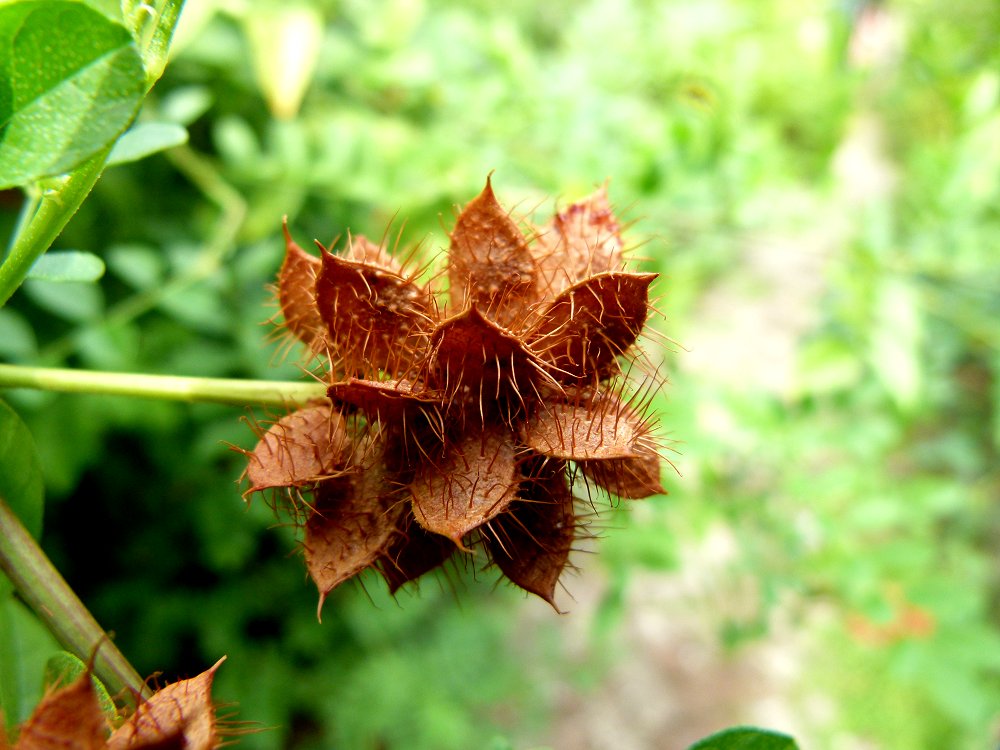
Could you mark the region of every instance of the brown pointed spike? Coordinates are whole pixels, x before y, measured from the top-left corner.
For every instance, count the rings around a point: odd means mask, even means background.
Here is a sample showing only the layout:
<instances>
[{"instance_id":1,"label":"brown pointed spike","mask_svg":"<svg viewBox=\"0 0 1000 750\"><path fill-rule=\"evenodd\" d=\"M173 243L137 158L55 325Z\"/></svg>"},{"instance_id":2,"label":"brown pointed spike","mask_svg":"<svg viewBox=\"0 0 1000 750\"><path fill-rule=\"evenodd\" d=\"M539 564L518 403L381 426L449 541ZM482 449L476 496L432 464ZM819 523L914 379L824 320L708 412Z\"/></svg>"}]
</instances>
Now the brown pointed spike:
<instances>
[{"instance_id":1,"label":"brown pointed spike","mask_svg":"<svg viewBox=\"0 0 1000 750\"><path fill-rule=\"evenodd\" d=\"M521 588L542 598L559 611L554 599L559 578L567 563L576 534L576 523L573 497L568 485L563 462L555 462L555 469L549 468L544 476L526 480L521 491L521 499L512 504L508 512L491 522L484 536L494 562L508 579Z\"/></svg>"},{"instance_id":2,"label":"brown pointed spike","mask_svg":"<svg viewBox=\"0 0 1000 750\"><path fill-rule=\"evenodd\" d=\"M320 353L325 349L326 327L317 308L315 284L321 265L321 261L300 248L292 239L285 221L283 225L286 245L286 254L278 278L278 299L286 327L300 340L310 347L313 352Z\"/></svg>"},{"instance_id":3,"label":"brown pointed spike","mask_svg":"<svg viewBox=\"0 0 1000 750\"><path fill-rule=\"evenodd\" d=\"M595 377L602 379L618 372L617 359L633 345L641 332L648 314L648 287L658 274L602 273L586 279L562 291L543 313L528 339L530 346L548 366L553 377L561 383L591 383Z\"/></svg>"},{"instance_id":4,"label":"brown pointed spike","mask_svg":"<svg viewBox=\"0 0 1000 750\"><path fill-rule=\"evenodd\" d=\"M149 700L142 703L128 720L112 734L107 743L107 750L150 750L164 748L182 748L186 750L212 750L219 747L220 738L217 730L215 710L211 697L211 688L215 673L225 659L224 656L212 667L194 678L178 681L156 692Z\"/></svg>"},{"instance_id":5,"label":"brown pointed spike","mask_svg":"<svg viewBox=\"0 0 1000 750\"><path fill-rule=\"evenodd\" d=\"M486 315L505 326L524 317L525 307L536 301L535 292L536 264L522 232L496 200L488 178L486 186L477 198L473 199L459 215L451 237L449 276L451 301L454 308L461 310L474 305L485 311Z\"/></svg>"},{"instance_id":6,"label":"brown pointed spike","mask_svg":"<svg viewBox=\"0 0 1000 750\"><path fill-rule=\"evenodd\" d=\"M251 485L247 493L280 487L306 487L339 471L342 463L352 447L344 418L327 404L301 409L283 417L264 434L249 457L247 475Z\"/></svg>"},{"instance_id":7,"label":"brown pointed spike","mask_svg":"<svg viewBox=\"0 0 1000 750\"><path fill-rule=\"evenodd\" d=\"M618 395L612 392L599 392L595 394L584 394L573 401L558 401L539 404L524 425L522 439L527 446L546 456L578 461L593 459L617 459L632 458L640 455L649 432L647 420L624 404Z\"/></svg>"},{"instance_id":8,"label":"brown pointed spike","mask_svg":"<svg viewBox=\"0 0 1000 750\"><path fill-rule=\"evenodd\" d=\"M337 586L378 561L386 551L395 537L407 507L385 464L386 444L371 436L353 459L351 471L345 476L319 484L315 492L315 507L305 527L304 546L307 568L320 593L317 618L327 595Z\"/></svg>"},{"instance_id":9,"label":"brown pointed spike","mask_svg":"<svg viewBox=\"0 0 1000 750\"><path fill-rule=\"evenodd\" d=\"M391 274L402 275L402 267L398 260L387 252L384 247L373 242L363 235L349 237L347 249L344 255L346 259L379 268Z\"/></svg>"},{"instance_id":10,"label":"brown pointed spike","mask_svg":"<svg viewBox=\"0 0 1000 750\"><path fill-rule=\"evenodd\" d=\"M395 594L403 585L416 579L446 562L456 551L455 545L450 539L426 531L409 516L407 521L405 530L401 531L378 563L378 569L388 585L391 594Z\"/></svg>"},{"instance_id":11,"label":"brown pointed spike","mask_svg":"<svg viewBox=\"0 0 1000 750\"><path fill-rule=\"evenodd\" d=\"M585 477L606 491L624 499L639 499L666 493L661 483L660 476L662 461L657 453L647 448L639 448L635 457L622 459L604 460L599 459L583 461L579 463Z\"/></svg>"},{"instance_id":12,"label":"brown pointed spike","mask_svg":"<svg viewBox=\"0 0 1000 750\"><path fill-rule=\"evenodd\" d=\"M566 288L589 276L621 270L623 263L623 245L620 235L620 226L609 205L606 187L602 187L586 199L572 204L562 211L557 212L548 226L540 229L531 250L540 265L540 287L550 296L554 296Z\"/></svg>"},{"instance_id":13,"label":"brown pointed spike","mask_svg":"<svg viewBox=\"0 0 1000 750\"><path fill-rule=\"evenodd\" d=\"M445 536L461 547L465 535L504 512L516 494L520 478L512 435L504 425L488 425L481 431L471 431L446 447L443 455L430 458L427 463L419 468L411 486L413 515L426 530Z\"/></svg>"},{"instance_id":14,"label":"brown pointed spike","mask_svg":"<svg viewBox=\"0 0 1000 750\"><path fill-rule=\"evenodd\" d=\"M49 693L40 701L32 714L22 727L13 750L60 750L67 747L76 750L104 750L108 727L92 682L91 671L87 670L70 684ZM0 724L0 732L4 731Z\"/></svg>"},{"instance_id":15,"label":"brown pointed spike","mask_svg":"<svg viewBox=\"0 0 1000 750\"><path fill-rule=\"evenodd\" d=\"M329 333L331 355L347 375L361 374L374 379L381 370L395 376L405 374L419 358L423 340L420 334L427 324L433 305L426 291L414 282L382 268L323 253L322 268L316 283L317 299L320 313Z\"/></svg>"}]
</instances>

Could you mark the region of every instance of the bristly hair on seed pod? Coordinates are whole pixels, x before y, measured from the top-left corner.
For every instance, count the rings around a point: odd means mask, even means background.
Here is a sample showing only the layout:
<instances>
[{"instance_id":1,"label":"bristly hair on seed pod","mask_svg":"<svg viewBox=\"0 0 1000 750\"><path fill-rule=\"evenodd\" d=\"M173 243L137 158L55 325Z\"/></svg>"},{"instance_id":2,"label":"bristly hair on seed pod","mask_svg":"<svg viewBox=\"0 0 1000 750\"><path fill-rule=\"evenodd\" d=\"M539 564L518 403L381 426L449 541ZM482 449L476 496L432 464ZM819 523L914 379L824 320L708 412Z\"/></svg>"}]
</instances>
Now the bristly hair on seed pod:
<instances>
[{"instance_id":1,"label":"bristly hair on seed pod","mask_svg":"<svg viewBox=\"0 0 1000 750\"><path fill-rule=\"evenodd\" d=\"M497 200L488 177L484 190L459 212L450 239L445 271L425 284L380 246L356 235L337 253L318 244L319 256L303 251L285 226L286 253L275 289L283 327L321 363L328 396L276 420L248 452L248 492L285 492L302 527L306 566L323 602L333 588L371 567L383 577L392 592L455 557L475 551L512 583L556 606L555 594L575 543L587 535L593 492L630 500L664 493L660 478L664 448L649 404L661 382L638 343L650 314L649 288L657 274L628 270L619 223L604 188L560 211L543 227L515 221ZM645 387L634 388L632 371L645 369Z\"/></svg>"}]
</instances>

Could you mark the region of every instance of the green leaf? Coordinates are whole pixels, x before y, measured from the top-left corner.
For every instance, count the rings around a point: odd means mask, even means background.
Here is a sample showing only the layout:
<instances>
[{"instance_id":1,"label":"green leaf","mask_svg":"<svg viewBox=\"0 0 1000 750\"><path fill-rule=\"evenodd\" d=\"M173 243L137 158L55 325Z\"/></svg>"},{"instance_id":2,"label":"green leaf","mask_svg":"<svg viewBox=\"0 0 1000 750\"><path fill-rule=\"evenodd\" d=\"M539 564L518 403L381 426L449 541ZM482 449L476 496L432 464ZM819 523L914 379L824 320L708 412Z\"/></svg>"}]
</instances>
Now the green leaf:
<instances>
[{"instance_id":1,"label":"green leaf","mask_svg":"<svg viewBox=\"0 0 1000 750\"><path fill-rule=\"evenodd\" d=\"M89 252L70 250L51 251L39 258L29 271L28 278L38 280L53 282L95 282L104 275L105 265L101 258Z\"/></svg>"},{"instance_id":2,"label":"green leaf","mask_svg":"<svg viewBox=\"0 0 1000 750\"><path fill-rule=\"evenodd\" d=\"M173 123L143 123L135 126L122 135L113 148L106 163L109 166L136 161L158 152L186 143L188 139L188 132L183 126Z\"/></svg>"},{"instance_id":3,"label":"green leaf","mask_svg":"<svg viewBox=\"0 0 1000 750\"><path fill-rule=\"evenodd\" d=\"M39 461L31 434L18 415L4 402L0 400L0 495L17 515L30 533L37 539L41 531L43 510L44 490Z\"/></svg>"},{"instance_id":4,"label":"green leaf","mask_svg":"<svg viewBox=\"0 0 1000 750\"><path fill-rule=\"evenodd\" d=\"M151 88L161 75L167 62L170 43L185 0L122 0L121 5L122 13L128 27L140 49L146 70L147 88Z\"/></svg>"},{"instance_id":5,"label":"green leaf","mask_svg":"<svg viewBox=\"0 0 1000 750\"><path fill-rule=\"evenodd\" d=\"M798 750L798 746L793 739L785 735L770 731L749 727L738 727L721 731L699 741L690 747L689 750Z\"/></svg>"},{"instance_id":6,"label":"green leaf","mask_svg":"<svg viewBox=\"0 0 1000 750\"><path fill-rule=\"evenodd\" d=\"M48 659L45 665L45 676L44 681L47 687L58 687L70 684L88 669L88 665L75 655L66 651L59 651ZM92 679L101 709L107 716L114 717L117 713L114 703L105 685L93 675Z\"/></svg>"},{"instance_id":7,"label":"green leaf","mask_svg":"<svg viewBox=\"0 0 1000 750\"><path fill-rule=\"evenodd\" d=\"M7 594L0 597L0 708L9 727L20 723L27 719L43 693L44 664L49 655L59 648L55 639L34 615L19 601ZM0 577L6 584L6 579Z\"/></svg>"},{"instance_id":8,"label":"green leaf","mask_svg":"<svg viewBox=\"0 0 1000 750\"><path fill-rule=\"evenodd\" d=\"M76 282L63 282L55 284L44 281L28 280L21 288L35 304L53 314L73 323L94 320L102 315L104 308L104 300L102 291L99 285Z\"/></svg>"},{"instance_id":9,"label":"green leaf","mask_svg":"<svg viewBox=\"0 0 1000 750\"><path fill-rule=\"evenodd\" d=\"M136 113L145 92L145 74L139 54L128 31L82 3L65 0L40 0L0 5L0 188L25 184L46 176L65 173L112 142L127 126Z\"/></svg>"}]
</instances>

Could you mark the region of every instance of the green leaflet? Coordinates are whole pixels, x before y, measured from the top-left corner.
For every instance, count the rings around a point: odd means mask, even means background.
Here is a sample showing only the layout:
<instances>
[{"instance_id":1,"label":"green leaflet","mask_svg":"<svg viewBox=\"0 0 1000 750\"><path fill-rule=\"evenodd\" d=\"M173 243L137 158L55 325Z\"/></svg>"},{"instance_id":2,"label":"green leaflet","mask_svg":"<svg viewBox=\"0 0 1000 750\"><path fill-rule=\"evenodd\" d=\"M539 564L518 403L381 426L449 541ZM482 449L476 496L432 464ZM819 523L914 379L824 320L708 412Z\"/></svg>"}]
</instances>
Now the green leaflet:
<instances>
[{"instance_id":1,"label":"green leaflet","mask_svg":"<svg viewBox=\"0 0 1000 750\"><path fill-rule=\"evenodd\" d=\"M25 184L46 176L65 173L113 141L131 122L145 94L146 76L136 45L128 31L85 5L64 0L39 0L0 5L0 188Z\"/></svg>"},{"instance_id":2,"label":"green leaflet","mask_svg":"<svg viewBox=\"0 0 1000 750\"><path fill-rule=\"evenodd\" d=\"M793 739L785 735L770 731L751 727L737 727L721 731L699 741L690 747L689 750L798 750L798 746Z\"/></svg>"}]
</instances>

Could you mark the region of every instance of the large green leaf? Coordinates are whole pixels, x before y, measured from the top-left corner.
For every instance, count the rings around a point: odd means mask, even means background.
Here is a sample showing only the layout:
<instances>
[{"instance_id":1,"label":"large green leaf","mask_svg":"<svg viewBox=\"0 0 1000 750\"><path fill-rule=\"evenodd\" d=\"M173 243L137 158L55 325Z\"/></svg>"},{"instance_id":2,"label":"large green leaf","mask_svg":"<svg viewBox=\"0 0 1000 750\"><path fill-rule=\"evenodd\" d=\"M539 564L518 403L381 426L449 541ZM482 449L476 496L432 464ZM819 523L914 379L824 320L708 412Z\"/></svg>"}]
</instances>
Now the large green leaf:
<instances>
[{"instance_id":1,"label":"large green leaf","mask_svg":"<svg viewBox=\"0 0 1000 750\"><path fill-rule=\"evenodd\" d=\"M40 466L32 436L18 415L4 402L0 400L0 495L18 516L29 532L37 538L41 532L43 508L43 483Z\"/></svg>"},{"instance_id":2,"label":"large green leaf","mask_svg":"<svg viewBox=\"0 0 1000 750\"><path fill-rule=\"evenodd\" d=\"M690 747L689 750L797 750L798 746L793 739L785 735L770 731L749 727L736 727L719 732L701 740Z\"/></svg>"},{"instance_id":3,"label":"large green leaf","mask_svg":"<svg viewBox=\"0 0 1000 750\"><path fill-rule=\"evenodd\" d=\"M36 0L0 5L0 188L21 185L45 176L64 173L109 144L129 125L144 96L146 78L139 52L129 32L86 5L65 0Z\"/></svg>"}]
</instances>

